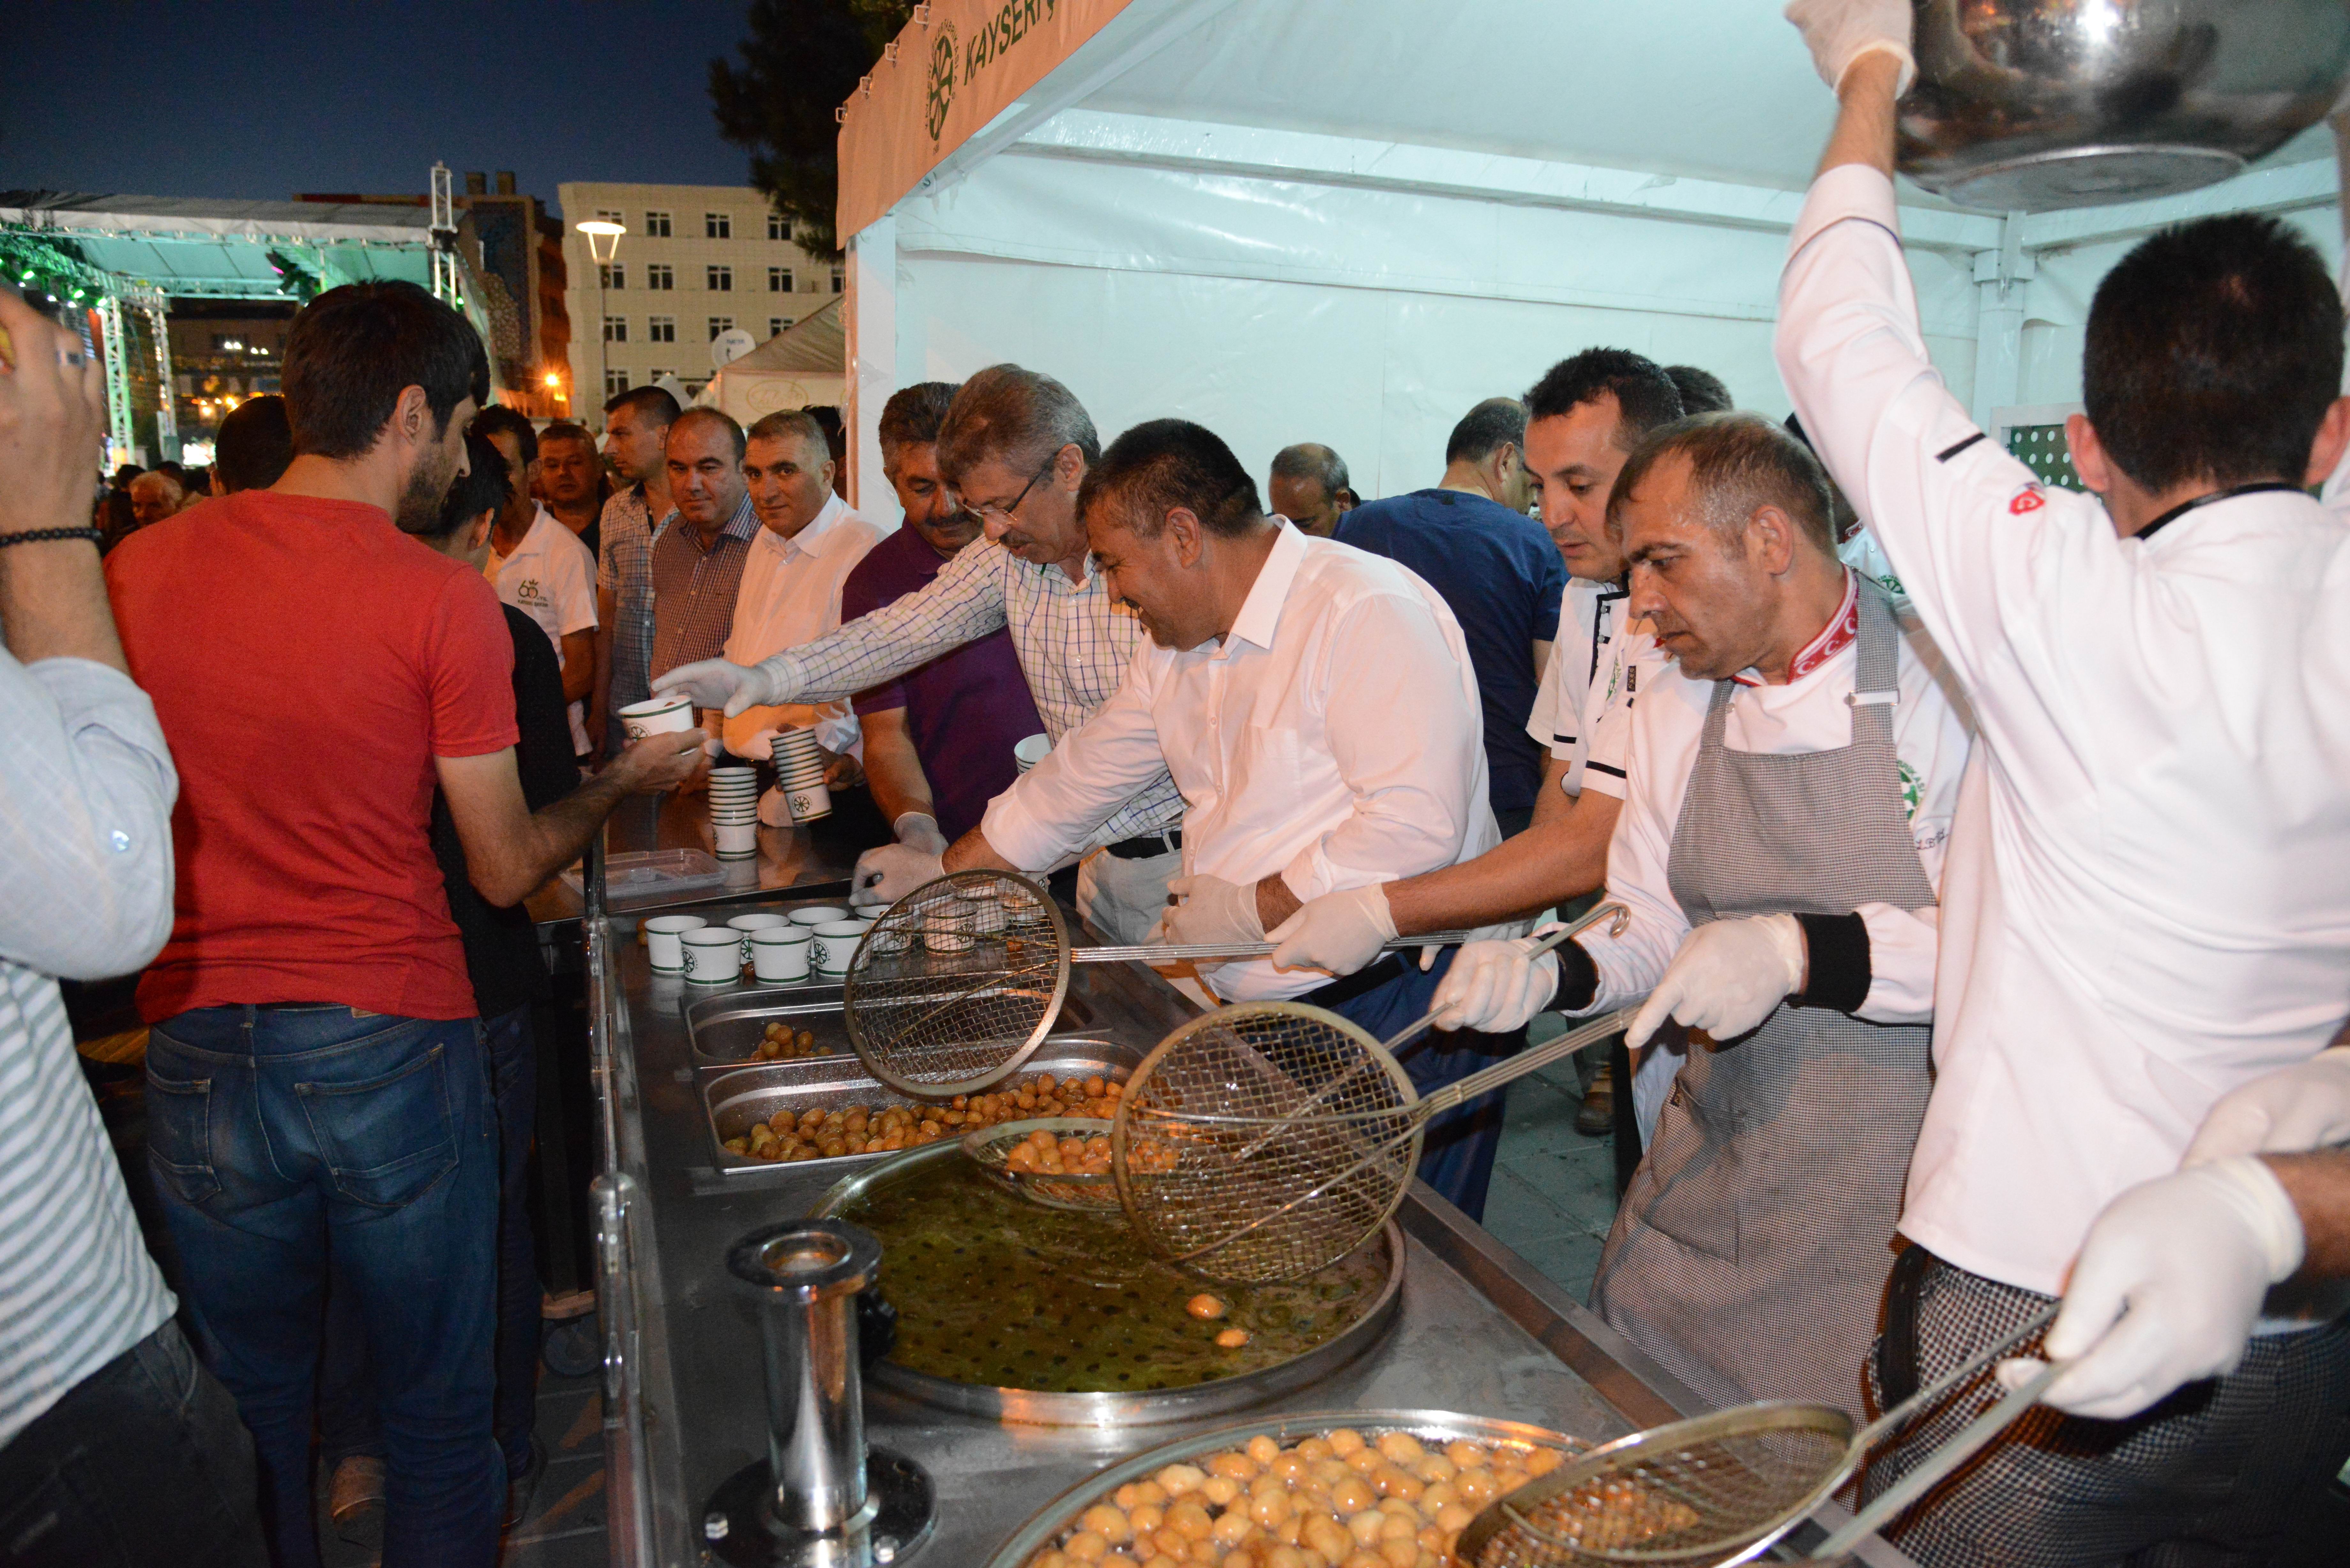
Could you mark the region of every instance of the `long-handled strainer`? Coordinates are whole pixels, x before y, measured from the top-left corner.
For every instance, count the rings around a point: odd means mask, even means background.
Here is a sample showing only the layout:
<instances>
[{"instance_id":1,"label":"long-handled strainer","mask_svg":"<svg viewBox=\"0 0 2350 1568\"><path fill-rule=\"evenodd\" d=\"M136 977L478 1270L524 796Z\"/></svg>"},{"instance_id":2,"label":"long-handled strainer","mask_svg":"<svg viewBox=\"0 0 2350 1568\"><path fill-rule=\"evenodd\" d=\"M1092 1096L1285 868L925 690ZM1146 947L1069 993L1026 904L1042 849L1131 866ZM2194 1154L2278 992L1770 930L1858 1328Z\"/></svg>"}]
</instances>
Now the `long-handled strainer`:
<instances>
[{"instance_id":1,"label":"long-handled strainer","mask_svg":"<svg viewBox=\"0 0 2350 1568\"><path fill-rule=\"evenodd\" d=\"M1737 1564L1759 1556L1849 1480L1869 1449L2045 1327L2057 1310L2053 1305L1863 1428L1834 1407L1786 1402L1755 1403L1637 1433L1593 1449L1487 1506L1461 1531L1454 1555L1477 1568L1588 1568L1595 1563L1634 1564ZM2000 1402L1822 1543L1821 1558L1844 1552L1957 1467L2036 1400L2061 1367L2051 1366Z\"/></svg>"},{"instance_id":2,"label":"long-handled strainer","mask_svg":"<svg viewBox=\"0 0 2350 1568\"><path fill-rule=\"evenodd\" d=\"M1222 1007L1179 1029L1145 1058L1130 1077L1115 1119L1113 1158L1121 1202L1137 1234L1159 1255L1222 1281L1260 1282L1302 1277L1334 1262L1377 1231L1402 1201L1428 1119L1615 1033L1630 1020L1630 1009L1617 1012L1420 1097L1392 1051L1436 1023L1433 1012L1383 1043L1343 1017L1301 1002L1263 1002ZM1608 903L1545 939L1534 950L1546 950L1604 918L1619 929L1629 916L1621 905Z\"/></svg>"},{"instance_id":3,"label":"long-handled strainer","mask_svg":"<svg viewBox=\"0 0 2350 1568\"><path fill-rule=\"evenodd\" d=\"M1124 946L1072 949L1067 927L1055 900L1035 884L1014 874L973 869L951 874L914 890L884 911L856 950L845 976L844 1012L852 1048L877 1080L903 1094L931 1098L983 1092L1014 1075L1044 1043L1065 1003L1072 962L1167 961L1263 957L1274 951L1273 943ZM1395 948L1413 948L1469 940L1468 932L1438 932L1388 944Z\"/></svg>"}]
</instances>

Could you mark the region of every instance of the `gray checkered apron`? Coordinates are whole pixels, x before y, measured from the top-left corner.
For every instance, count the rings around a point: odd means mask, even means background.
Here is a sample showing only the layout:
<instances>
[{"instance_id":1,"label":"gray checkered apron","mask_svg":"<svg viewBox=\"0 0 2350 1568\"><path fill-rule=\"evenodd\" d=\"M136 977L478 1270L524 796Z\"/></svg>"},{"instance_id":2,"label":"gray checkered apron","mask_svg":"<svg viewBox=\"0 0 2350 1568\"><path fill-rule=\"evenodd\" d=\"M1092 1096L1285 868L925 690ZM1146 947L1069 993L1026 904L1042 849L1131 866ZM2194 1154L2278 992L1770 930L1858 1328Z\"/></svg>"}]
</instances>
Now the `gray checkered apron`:
<instances>
[{"instance_id":1,"label":"gray checkered apron","mask_svg":"<svg viewBox=\"0 0 2350 1568\"><path fill-rule=\"evenodd\" d=\"M1862 1415L1864 1360L1877 1331L1904 1178L1929 1093L1929 1026L1872 1024L1827 1009L1782 1005L1753 1033L1721 1043L1697 1036L1611 1231L1593 1289L1594 1309L1713 1403L1778 1397L1828 1404ZM1769 913L1848 914L1867 901L1918 909L1936 901L1910 836L1893 735L1899 635L1887 596L1862 580L1849 744L1839 750L1788 755L1734 753L1722 741L1732 682L1716 683L1670 852L1669 887L1692 924Z\"/></svg>"}]
</instances>

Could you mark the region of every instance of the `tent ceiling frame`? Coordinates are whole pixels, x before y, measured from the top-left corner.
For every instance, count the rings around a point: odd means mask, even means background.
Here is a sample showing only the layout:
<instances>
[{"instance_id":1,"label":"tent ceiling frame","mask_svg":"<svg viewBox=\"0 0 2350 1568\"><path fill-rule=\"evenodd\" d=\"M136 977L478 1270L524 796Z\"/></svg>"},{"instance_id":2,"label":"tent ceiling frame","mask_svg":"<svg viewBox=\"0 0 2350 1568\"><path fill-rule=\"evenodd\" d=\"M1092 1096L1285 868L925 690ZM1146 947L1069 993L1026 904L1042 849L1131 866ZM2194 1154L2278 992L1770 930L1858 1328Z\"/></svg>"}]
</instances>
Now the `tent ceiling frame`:
<instances>
[{"instance_id":1,"label":"tent ceiling frame","mask_svg":"<svg viewBox=\"0 0 2350 1568\"><path fill-rule=\"evenodd\" d=\"M1069 108L1049 115L1000 151L1016 155L1117 163L1599 213L1738 229L1790 232L1802 207L1804 192L1630 170L1374 140ZM2237 211L2279 213L2333 202L2339 193L2333 161L2318 160L2247 173L2184 196L2124 205L2021 214L2021 236L2011 234L2004 214L1914 206L1900 209L1904 243L1910 248L1969 255L2018 249L2023 254L2124 240L2185 218Z\"/></svg>"}]
</instances>

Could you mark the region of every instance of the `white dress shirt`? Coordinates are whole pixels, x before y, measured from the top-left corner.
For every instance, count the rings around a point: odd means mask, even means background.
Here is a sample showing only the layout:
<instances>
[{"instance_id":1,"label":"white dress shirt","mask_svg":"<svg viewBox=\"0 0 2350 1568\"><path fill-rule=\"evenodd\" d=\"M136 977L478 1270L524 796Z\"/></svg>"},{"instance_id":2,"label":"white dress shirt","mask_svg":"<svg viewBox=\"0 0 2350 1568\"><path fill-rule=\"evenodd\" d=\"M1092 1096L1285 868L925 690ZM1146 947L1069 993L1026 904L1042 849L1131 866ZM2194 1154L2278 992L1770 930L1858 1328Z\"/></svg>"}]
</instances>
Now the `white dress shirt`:
<instances>
[{"instance_id":1,"label":"white dress shirt","mask_svg":"<svg viewBox=\"0 0 2350 1568\"><path fill-rule=\"evenodd\" d=\"M2272 492L2221 501L2185 514L2149 539L2121 539L2094 497L2049 488L1976 429L1927 358L1888 180L1866 167L1844 166L1815 182L1792 240L1777 344L1780 369L1807 431L1874 533L1970 698L1981 740L1962 786L1945 887L1935 1037L1937 1080L1912 1163L1901 1230L1958 1267L2040 1293L2056 1293L2093 1217L2126 1187L2171 1171L2217 1096L2325 1045L2350 1003L2350 533L2305 495Z\"/></svg>"},{"instance_id":2,"label":"white dress shirt","mask_svg":"<svg viewBox=\"0 0 2350 1568\"><path fill-rule=\"evenodd\" d=\"M1500 842L1491 807L1476 681L1457 622L1437 592L1400 565L1284 524L1227 637L1178 652L1145 640L1111 700L989 806L982 826L991 846L1019 867L1044 867L1090 843L1095 826L1164 768L1185 800L1183 870L1247 886L1277 873L1299 899L1419 874L1475 857ZM1277 971L1263 960L1211 969L1207 982L1226 1000L1281 999L1305 994L1332 979L1318 970Z\"/></svg>"},{"instance_id":3,"label":"white dress shirt","mask_svg":"<svg viewBox=\"0 0 2350 1568\"><path fill-rule=\"evenodd\" d=\"M724 658L746 666L826 635L840 626L842 587L848 573L886 534L833 494L812 521L788 539L763 525L752 541L743 571ZM860 729L847 701L754 708L725 721L725 744L737 755L764 758L775 732L785 727L815 727L820 742L832 753L847 753L859 744Z\"/></svg>"},{"instance_id":4,"label":"white dress shirt","mask_svg":"<svg viewBox=\"0 0 2350 1568\"><path fill-rule=\"evenodd\" d=\"M533 521L512 556L500 557L494 547L484 566L501 600L528 616L547 636L562 666L564 636L597 628L598 622L596 591L597 562L584 542L542 504L537 504ZM573 701L567 706L576 754L585 755L589 748L584 722L585 701Z\"/></svg>"}]
</instances>

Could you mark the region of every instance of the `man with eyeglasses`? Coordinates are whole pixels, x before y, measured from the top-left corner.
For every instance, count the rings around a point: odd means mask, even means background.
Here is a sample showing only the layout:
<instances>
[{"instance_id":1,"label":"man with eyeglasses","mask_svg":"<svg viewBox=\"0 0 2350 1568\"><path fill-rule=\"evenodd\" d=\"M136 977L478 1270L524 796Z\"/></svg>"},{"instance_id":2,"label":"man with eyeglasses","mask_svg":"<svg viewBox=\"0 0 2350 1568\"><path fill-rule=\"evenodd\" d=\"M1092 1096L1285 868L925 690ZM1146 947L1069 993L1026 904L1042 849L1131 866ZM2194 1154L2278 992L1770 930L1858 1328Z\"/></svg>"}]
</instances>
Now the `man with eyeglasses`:
<instances>
[{"instance_id":1,"label":"man with eyeglasses","mask_svg":"<svg viewBox=\"0 0 2350 1568\"><path fill-rule=\"evenodd\" d=\"M1092 561L1076 504L1079 487L1101 450L1095 425L1074 394L1050 377L1007 363L979 371L958 392L939 434L940 472L962 505L981 519L986 537L943 566L931 585L841 627L838 631L747 667L716 659L681 666L659 678L657 690L686 690L697 703L737 712L757 705L840 701L1001 628L1007 628L1046 732L1056 746L1117 692L1145 632L1133 614L1118 604ZM1140 943L1166 909L1168 880L1180 871L1182 796L1164 771L1143 785L1092 835L1078 861L1077 906L1091 924L1113 942ZM943 872L934 836L870 850L859 860L853 899L860 905L886 904Z\"/></svg>"}]
</instances>

